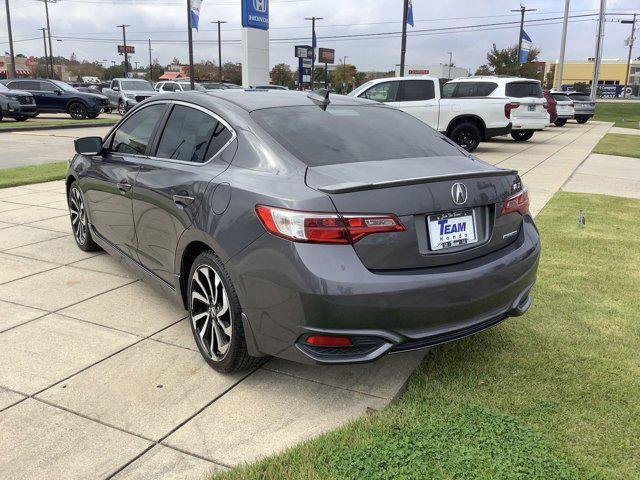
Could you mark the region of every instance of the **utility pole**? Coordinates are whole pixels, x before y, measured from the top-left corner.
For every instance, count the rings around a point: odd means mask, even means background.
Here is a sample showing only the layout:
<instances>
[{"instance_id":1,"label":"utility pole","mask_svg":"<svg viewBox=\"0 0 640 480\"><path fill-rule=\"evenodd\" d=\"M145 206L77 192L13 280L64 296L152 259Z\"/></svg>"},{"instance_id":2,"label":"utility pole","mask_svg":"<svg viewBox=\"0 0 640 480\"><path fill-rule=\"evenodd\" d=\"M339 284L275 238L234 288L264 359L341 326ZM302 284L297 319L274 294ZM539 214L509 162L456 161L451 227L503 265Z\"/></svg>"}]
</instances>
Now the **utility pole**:
<instances>
[{"instance_id":1,"label":"utility pole","mask_svg":"<svg viewBox=\"0 0 640 480\"><path fill-rule=\"evenodd\" d=\"M315 89L314 88L314 77L316 52L316 46L317 41L315 31L315 24L316 20L322 20L324 17L308 17L304 19L312 21L312 47L313 53L312 58L310 86L311 90Z\"/></svg>"},{"instance_id":2,"label":"utility pole","mask_svg":"<svg viewBox=\"0 0 640 480\"><path fill-rule=\"evenodd\" d=\"M149 81L152 82L153 80L153 69L152 56L151 39L148 39L149 59Z\"/></svg>"},{"instance_id":3,"label":"utility pole","mask_svg":"<svg viewBox=\"0 0 640 480\"><path fill-rule=\"evenodd\" d=\"M563 21L562 37L561 40L560 54L557 72L556 71L555 91L562 91L562 84L565 55L566 42L568 25L568 19L570 3L570 0L565 0L565 5Z\"/></svg>"},{"instance_id":4,"label":"utility pole","mask_svg":"<svg viewBox=\"0 0 640 480\"><path fill-rule=\"evenodd\" d=\"M11 22L9 0L5 0L6 10L7 23L8 27L8 34L10 50L11 68L7 70L7 78L16 78L15 63L15 59L13 43Z\"/></svg>"},{"instance_id":5,"label":"utility pole","mask_svg":"<svg viewBox=\"0 0 640 480\"><path fill-rule=\"evenodd\" d=\"M600 8L598 24L594 62L594 68L590 94L592 101L595 101L597 93L598 80L601 61L605 22L606 8L606 0L600 0Z\"/></svg>"},{"instance_id":6,"label":"utility pole","mask_svg":"<svg viewBox=\"0 0 640 480\"><path fill-rule=\"evenodd\" d=\"M191 9L191 0L187 0L187 7L188 29L188 39L189 61L189 71L190 83L191 91L195 89L194 73L193 54L193 43L192 32Z\"/></svg>"},{"instance_id":7,"label":"utility pole","mask_svg":"<svg viewBox=\"0 0 640 480\"><path fill-rule=\"evenodd\" d=\"M451 80L451 76L452 58L452 53L451 51L446 53L450 54L449 55L448 73L448 79Z\"/></svg>"},{"instance_id":8,"label":"utility pole","mask_svg":"<svg viewBox=\"0 0 640 480\"><path fill-rule=\"evenodd\" d=\"M124 53L124 77L127 78L128 76L128 56L126 38L126 28L130 26L130 25L123 24L116 27L121 28L122 28L123 39Z\"/></svg>"},{"instance_id":9,"label":"utility pole","mask_svg":"<svg viewBox=\"0 0 640 480\"><path fill-rule=\"evenodd\" d=\"M524 3L520 3L520 9L512 10L510 11L515 12L520 12L521 16L518 45L517 54L519 64L521 64L520 59L520 53L522 45L523 36L524 28L524 24L525 12L535 11L538 9L527 9Z\"/></svg>"},{"instance_id":10,"label":"utility pole","mask_svg":"<svg viewBox=\"0 0 640 480\"><path fill-rule=\"evenodd\" d=\"M218 28L218 52L219 60L218 65L219 81L222 82L222 59L221 36L221 24L225 23L229 23L227 21L223 21L217 20L219 21L212 22L210 23L217 24Z\"/></svg>"},{"instance_id":11,"label":"utility pole","mask_svg":"<svg viewBox=\"0 0 640 480\"><path fill-rule=\"evenodd\" d=\"M624 97L626 98L628 95L626 91L629 84L630 67L631 63L633 46L634 46L635 26L637 13L633 15L633 20L622 20L621 23L626 24L632 24L631 36L630 36L628 41L629 47L627 66L625 80L625 90Z\"/></svg>"},{"instance_id":12,"label":"utility pole","mask_svg":"<svg viewBox=\"0 0 640 480\"><path fill-rule=\"evenodd\" d=\"M407 35L407 24L408 10L409 0L404 0L403 13L402 35L401 48L400 74L401 77L404 76L405 64L406 49Z\"/></svg>"},{"instance_id":13,"label":"utility pole","mask_svg":"<svg viewBox=\"0 0 640 480\"><path fill-rule=\"evenodd\" d=\"M51 33L49 13L48 6L49 1L56 3L58 0L42 0L45 6L45 9L47 29L49 48L50 67L51 71L51 78L55 78L54 65L54 57L52 49L52 44Z\"/></svg>"},{"instance_id":14,"label":"utility pole","mask_svg":"<svg viewBox=\"0 0 640 480\"><path fill-rule=\"evenodd\" d=\"M49 78L49 60L47 47L46 34L46 27L45 27L38 29L38 30L42 31L44 48L44 54L45 62L47 66L46 70L47 72L47 78Z\"/></svg>"}]
</instances>

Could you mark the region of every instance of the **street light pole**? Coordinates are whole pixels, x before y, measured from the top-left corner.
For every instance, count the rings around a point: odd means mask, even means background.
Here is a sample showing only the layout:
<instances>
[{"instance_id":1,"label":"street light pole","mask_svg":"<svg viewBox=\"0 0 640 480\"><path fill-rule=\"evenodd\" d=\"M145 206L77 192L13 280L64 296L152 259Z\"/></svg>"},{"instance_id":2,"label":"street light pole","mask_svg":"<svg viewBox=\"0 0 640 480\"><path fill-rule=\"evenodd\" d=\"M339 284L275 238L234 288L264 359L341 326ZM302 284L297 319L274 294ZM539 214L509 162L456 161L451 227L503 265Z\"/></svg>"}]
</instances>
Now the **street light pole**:
<instances>
[{"instance_id":1,"label":"street light pole","mask_svg":"<svg viewBox=\"0 0 640 480\"><path fill-rule=\"evenodd\" d=\"M450 54L449 55L448 75L448 79L451 80L451 76L452 58L452 53L451 51L446 53Z\"/></svg>"},{"instance_id":2,"label":"street light pole","mask_svg":"<svg viewBox=\"0 0 640 480\"><path fill-rule=\"evenodd\" d=\"M407 35L407 28L408 6L409 0L404 0L403 13L402 35L401 46L400 77L404 76L405 64L406 49Z\"/></svg>"},{"instance_id":3,"label":"street light pole","mask_svg":"<svg viewBox=\"0 0 640 480\"><path fill-rule=\"evenodd\" d=\"M520 53L522 46L523 35L524 29L524 24L525 12L535 11L538 9L527 9L524 3L520 3L520 9L512 10L510 11L515 12L521 12L521 17L519 35L518 47L517 52L518 63L521 64L520 59Z\"/></svg>"},{"instance_id":4,"label":"street light pole","mask_svg":"<svg viewBox=\"0 0 640 480\"><path fill-rule=\"evenodd\" d=\"M592 101L595 101L597 93L598 80L601 61L604 32L606 9L606 0L600 0L600 8L598 24L596 47L594 61L594 68L591 87L591 92L590 94Z\"/></svg>"},{"instance_id":5,"label":"street light pole","mask_svg":"<svg viewBox=\"0 0 640 480\"><path fill-rule=\"evenodd\" d=\"M128 76L128 56L126 40L126 28L130 26L131 25L127 25L123 24L122 25L118 25L117 27L122 28L123 37L124 55L124 77L127 78Z\"/></svg>"},{"instance_id":6,"label":"street light pole","mask_svg":"<svg viewBox=\"0 0 640 480\"><path fill-rule=\"evenodd\" d=\"M6 10L7 23L8 27L8 36L10 49L11 69L7 69L7 78L16 78L15 63L15 59L13 43L11 22L9 0L5 0Z\"/></svg>"},{"instance_id":7,"label":"street light pole","mask_svg":"<svg viewBox=\"0 0 640 480\"><path fill-rule=\"evenodd\" d=\"M152 54L151 43L151 39L148 39L149 59L149 81L152 82L153 80L153 73Z\"/></svg>"},{"instance_id":8,"label":"street light pole","mask_svg":"<svg viewBox=\"0 0 640 480\"><path fill-rule=\"evenodd\" d=\"M562 91L562 83L565 55L566 41L568 25L568 16L569 12L570 0L565 0L565 5L563 21L563 26L561 44L559 61L556 79L555 84L555 91Z\"/></svg>"},{"instance_id":9,"label":"street light pole","mask_svg":"<svg viewBox=\"0 0 640 480\"><path fill-rule=\"evenodd\" d=\"M218 28L218 53L219 59L218 65L219 81L222 82L222 59L221 36L221 24L225 23L229 23L227 21L223 21L217 20L219 21L211 22L212 23L217 24Z\"/></svg>"},{"instance_id":10,"label":"street light pole","mask_svg":"<svg viewBox=\"0 0 640 480\"><path fill-rule=\"evenodd\" d=\"M624 97L626 98L628 94L626 91L628 87L629 83L630 68L632 56L632 52L634 44L635 28L636 18L637 14L633 14L633 20L629 21L630 20L622 20L621 23L626 24L632 23L631 37L630 35L629 40L629 49L627 65L626 73L625 78L625 90Z\"/></svg>"},{"instance_id":11,"label":"street light pole","mask_svg":"<svg viewBox=\"0 0 640 480\"><path fill-rule=\"evenodd\" d=\"M47 72L47 78L49 78L49 60L47 48L46 33L46 27L45 27L38 29L38 30L42 31L44 48L44 52L45 62L47 66L46 70Z\"/></svg>"},{"instance_id":12,"label":"street light pole","mask_svg":"<svg viewBox=\"0 0 640 480\"><path fill-rule=\"evenodd\" d=\"M316 43L315 24L316 20L322 20L324 17L308 17L304 19L312 21L312 48L313 52L312 59L311 72L310 87L312 91L314 88L314 82L315 60L316 56L315 55Z\"/></svg>"}]
</instances>

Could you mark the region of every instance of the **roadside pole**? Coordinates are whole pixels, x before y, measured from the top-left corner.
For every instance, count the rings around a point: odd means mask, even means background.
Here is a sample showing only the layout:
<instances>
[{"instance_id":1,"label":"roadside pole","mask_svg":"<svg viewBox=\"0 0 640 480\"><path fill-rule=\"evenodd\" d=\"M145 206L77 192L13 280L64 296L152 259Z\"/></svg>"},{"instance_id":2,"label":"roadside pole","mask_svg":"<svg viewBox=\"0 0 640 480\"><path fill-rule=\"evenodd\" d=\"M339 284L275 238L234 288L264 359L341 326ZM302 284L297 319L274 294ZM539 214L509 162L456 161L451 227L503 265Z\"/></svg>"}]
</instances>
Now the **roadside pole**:
<instances>
[{"instance_id":1,"label":"roadside pole","mask_svg":"<svg viewBox=\"0 0 640 480\"><path fill-rule=\"evenodd\" d=\"M606 0L600 0L600 10L598 24L594 62L594 68L592 80L590 97L593 102L596 99L598 82L602 51L602 46L604 34L604 30L606 7Z\"/></svg>"},{"instance_id":2,"label":"roadside pole","mask_svg":"<svg viewBox=\"0 0 640 480\"><path fill-rule=\"evenodd\" d=\"M49 55L51 67L51 77L49 78L55 79L54 62L54 57L52 47L51 31L50 26L50 21L48 7L48 0L42 0L44 1L46 17L49 48Z\"/></svg>"},{"instance_id":3,"label":"roadside pole","mask_svg":"<svg viewBox=\"0 0 640 480\"><path fill-rule=\"evenodd\" d=\"M520 9L512 10L510 11L515 12L520 12L521 14L518 45L517 53L518 63L521 64L524 62L520 62L520 53L522 48L522 44L524 28L524 23L525 13L531 11L535 11L538 9L527 9L525 4L521 4Z\"/></svg>"},{"instance_id":4,"label":"roadside pole","mask_svg":"<svg viewBox=\"0 0 640 480\"><path fill-rule=\"evenodd\" d=\"M49 59L47 47L46 34L46 27L45 27L38 29L38 30L42 31L44 48L44 54L45 62L47 65L46 72L47 70L47 78L51 78L49 76Z\"/></svg>"},{"instance_id":5,"label":"roadside pole","mask_svg":"<svg viewBox=\"0 0 640 480\"><path fill-rule=\"evenodd\" d=\"M404 0L403 13L402 37L401 46L400 77L404 76L405 64L406 49L407 35L407 24L408 10L409 0Z\"/></svg>"},{"instance_id":6,"label":"roadside pole","mask_svg":"<svg viewBox=\"0 0 640 480\"><path fill-rule=\"evenodd\" d=\"M312 47L313 51L311 67L310 89L313 90L314 88L314 83L315 61L316 56L315 52L317 44L317 39L315 31L315 24L316 20L322 20L324 17L312 17L308 17L304 19L312 21Z\"/></svg>"},{"instance_id":7,"label":"roadside pole","mask_svg":"<svg viewBox=\"0 0 640 480\"><path fill-rule=\"evenodd\" d=\"M191 16L191 0L187 0L187 8L188 30L189 68L190 84L192 91L195 87L194 76L193 53L192 25Z\"/></svg>"},{"instance_id":8,"label":"roadside pole","mask_svg":"<svg viewBox=\"0 0 640 480\"><path fill-rule=\"evenodd\" d=\"M152 56L151 39L148 39L149 60L149 81L152 82L153 80L153 71Z\"/></svg>"},{"instance_id":9,"label":"roadside pole","mask_svg":"<svg viewBox=\"0 0 640 480\"><path fill-rule=\"evenodd\" d=\"M13 43L11 22L9 0L5 0L6 10L7 23L8 27L8 36L10 49L11 69L7 68L7 78L16 78L15 63L15 59Z\"/></svg>"},{"instance_id":10,"label":"roadside pole","mask_svg":"<svg viewBox=\"0 0 640 480\"><path fill-rule=\"evenodd\" d=\"M565 0L565 5L563 21L563 26L561 42L560 53L559 61L558 66L556 73L556 79L554 87L556 91L562 91L562 83L565 55L566 41L568 25L568 17L570 4L570 0Z\"/></svg>"},{"instance_id":11,"label":"roadside pole","mask_svg":"<svg viewBox=\"0 0 640 480\"><path fill-rule=\"evenodd\" d=\"M229 23L226 21L222 21L218 20L210 23L217 24L218 28L217 33L218 31L218 65L219 81L222 82L222 58L221 35L221 24L225 23Z\"/></svg>"},{"instance_id":12,"label":"roadside pole","mask_svg":"<svg viewBox=\"0 0 640 480\"><path fill-rule=\"evenodd\" d=\"M631 35L629 38L629 49L627 65L626 73L625 78L625 88L624 97L627 98L627 93L626 91L628 87L629 83L630 68L632 56L632 52L634 44L635 28L636 18L637 14L633 14L633 20L630 21L626 20L621 21L621 23L626 24L632 23Z\"/></svg>"},{"instance_id":13,"label":"roadside pole","mask_svg":"<svg viewBox=\"0 0 640 480\"><path fill-rule=\"evenodd\" d=\"M124 77L128 79L128 56L126 38L126 27L130 26L131 25L127 25L123 24L124 25L119 25L116 27L122 28L123 37L124 55Z\"/></svg>"},{"instance_id":14,"label":"roadside pole","mask_svg":"<svg viewBox=\"0 0 640 480\"><path fill-rule=\"evenodd\" d=\"M328 63L325 63L325 89L328 89Z\"/></svg>"}]
</instances>

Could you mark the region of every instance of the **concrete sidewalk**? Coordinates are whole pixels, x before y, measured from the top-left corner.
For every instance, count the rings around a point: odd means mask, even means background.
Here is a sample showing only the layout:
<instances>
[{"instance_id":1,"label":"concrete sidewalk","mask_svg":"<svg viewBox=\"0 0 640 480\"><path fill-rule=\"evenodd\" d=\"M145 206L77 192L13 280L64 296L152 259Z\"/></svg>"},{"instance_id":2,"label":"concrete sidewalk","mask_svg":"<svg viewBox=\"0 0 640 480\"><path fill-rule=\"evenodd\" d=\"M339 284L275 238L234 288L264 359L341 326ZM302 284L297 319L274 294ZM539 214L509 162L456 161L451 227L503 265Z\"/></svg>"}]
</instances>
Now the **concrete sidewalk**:
<instances>
[{"instance_id":1,"label":"concrete sidewalk","mask_svg":"<svg viewBox=\"0 0 640 480\"><path fill-rule=\"evenodd\" d=\"M592 193L640 199L640 158L625 157L619 156L596 154L591 154L564 185L563 190L573 192Z\"/></svg>"},{"instance_id":2,"label":"concrete sidewalk","mask_svg":"<svg viewBox=\"0 0 640 480\"><path fill-rule=\"evenodd\" d=\"M187 313L158 294L107 254L89 254L79 250L72 239L62 181L0 190L0 436L0 477L13 479L88 478L196 478L274 453L359 417L370 409L381 409L402 392L403 385L424 356L422 352L390 356L369 365L312 368L274 359L258 370L240 375L220 375L209 368L197 352L186 317ZM477 153L491 163L520 170L532 193L533 210L537 212L588 156L590 150L610 126L592 123L538 132L532 142L518 143L506 138L483 144Z\"/></svg>"}]
</instances>

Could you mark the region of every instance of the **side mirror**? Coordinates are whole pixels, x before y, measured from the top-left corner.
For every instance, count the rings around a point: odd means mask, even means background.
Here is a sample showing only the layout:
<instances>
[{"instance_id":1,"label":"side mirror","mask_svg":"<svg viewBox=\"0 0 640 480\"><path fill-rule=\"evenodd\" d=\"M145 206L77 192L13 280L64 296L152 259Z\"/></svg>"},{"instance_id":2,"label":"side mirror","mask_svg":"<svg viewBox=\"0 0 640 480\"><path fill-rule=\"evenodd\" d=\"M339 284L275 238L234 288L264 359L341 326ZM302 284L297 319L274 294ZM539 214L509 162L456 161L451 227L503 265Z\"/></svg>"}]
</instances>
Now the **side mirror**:
<instances>
[{"instance_id":1,"label":"side mirror","mask_svg":"<svg viewBox=\"0 0 640 480\"><path fill-rule=\"evenodd\" d=\"M59 96L61 96L63 92L62 90L58 89L59 90L55 90L55 93Z\"/></svg>"},{"instance_id":2,"label":"side mirror","mask_svg":"<svg viewBox=\"0 0 640 480\"><path fill-rule=\"evenodd\" d=\"M98 155L102 152L103 148L102 143L103 142L101 137L85 137L74 140L75 151L79 154L86 155Z\"/></svg>"},{"instance_id":3,"label":"side mirror","mask_svg":"<svg viewBox=\"0 0 640 480\"><path fill-rule=\"evenodd\" d=\"M113 86L112 89L112 90L117 92L118 91L121 89L116 85L117 86Z\"/></svg>"}]
</instances>

